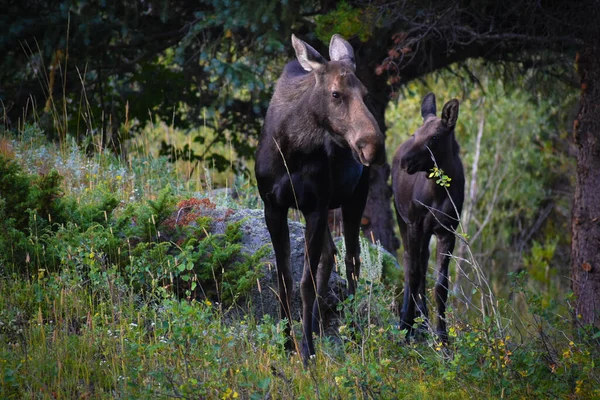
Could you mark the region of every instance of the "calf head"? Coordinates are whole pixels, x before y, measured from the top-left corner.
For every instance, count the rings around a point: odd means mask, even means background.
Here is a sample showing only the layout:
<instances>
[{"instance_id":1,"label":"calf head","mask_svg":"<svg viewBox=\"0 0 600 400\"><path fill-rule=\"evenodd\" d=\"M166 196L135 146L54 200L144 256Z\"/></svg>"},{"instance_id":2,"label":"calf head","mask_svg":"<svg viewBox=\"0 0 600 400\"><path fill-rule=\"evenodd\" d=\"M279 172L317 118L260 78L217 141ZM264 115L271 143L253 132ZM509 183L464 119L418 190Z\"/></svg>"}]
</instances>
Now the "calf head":
<instances>
[{"instance_id":1,"label":"calf head","mask_svg":"<svg viewBox=\"0 0 600 400\"><path fill-rule=\"evenodd\" d=\"M419 171L428 171L434 167L434 157L439 162L450 155L453 150L454 142L454 130L458 116L459 106L458 100L452 99L445 104L440 118L436 116L436 103L434 93L429 93L423 100L421 109L421 113L423 118L423 125L417 129L412 138L407 144L400 162L401 168L406 170L409 174L413 174Z\"/></svg>"},{"instance_id":2,"label":"calf head","mask_svg":"<svg viewBox=\"0 0 600 400\"><path fill-rule=\"evenodd\" d=\"M332 36L329 49L330 61L326 61L313 47L292 35L292 42L299 62L303 69L314 76L314 85L311 92L309 105L310 111L318 123L327 130L335 142L342 146L351 148L356 158L364 165L379 164L385 162L384 138L375 119L365 104L367 91L365 87L355 75L355 62L353 49L349 43L337 34Z\"/></svg>"}]
</instances>

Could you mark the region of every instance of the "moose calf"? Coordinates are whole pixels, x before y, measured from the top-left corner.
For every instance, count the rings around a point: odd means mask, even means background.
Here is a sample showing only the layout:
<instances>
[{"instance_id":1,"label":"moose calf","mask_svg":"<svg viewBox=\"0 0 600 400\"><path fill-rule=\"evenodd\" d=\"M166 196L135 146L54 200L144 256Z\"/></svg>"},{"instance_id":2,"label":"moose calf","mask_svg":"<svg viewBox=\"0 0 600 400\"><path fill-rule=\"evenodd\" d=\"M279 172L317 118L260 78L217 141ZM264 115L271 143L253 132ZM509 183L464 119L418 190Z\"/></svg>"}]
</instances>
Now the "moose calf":
<instances>
[{"instance_id":1,"label":"moose calf","mask_svg":"<svg viewBox=\"0 0 600 400\"><path fill-rule=\"evenodd\" d=\"M282 315L288 319L286 347L291 351L290 328L292 317L290 309L290 297L293 286L290 264L290 245L287 216L289 208L299 209L306 219L305 246L305 262L301 285L303 335L301 353L304 363L315 354L312 336L313 332L319 332L321 299L325 296L334 260L335 248L327 222L329 209L341 207L346 251L345 260L349 294L354 294L360 271L359 250L359 229L368 191L370 165L383 162L385 158L384 138L373 116L364 103L367 90L355 75L355 61L352 46L339 35L332 35L329 48L330 62L326 61L314 48L292 35L292 42L297 59L287 64L277 84L267 112L256 155L255 171L259 192L264 204L265 218L275 253Z\"/></svg>"},{"instance_id":2,"label":"moose calf","mask_svg":"<svg viewBox=\"0 0 600 400\"><path fill-rule=\"evenodd\" d=\"M458 225L464 198L464 171L459 155L459 146L455 137L455 129L459 108L459 102L454 98L445 104L440 117L436 116L435 94L429 93L423 100L421 110L423 124L407 141L400 145L395 154L392 167L392 183L394 194L394 202L404 250L405 285L404 300L401 315L401 329L407 329L409 336L412 332L416 313L421 313L426 319L428 315L425 293L427 269L429 256L429 244L432 234L437 236L437 261L438 275L435 287L435 298L438 310L438 316L436 332L443 341L447 340L445 314L448 291L448 268L455 241L455 230ZM452 179L448 188L436 184L436 179L429 179L430 172L436 166Z\"/></svg>"}]
</instances>

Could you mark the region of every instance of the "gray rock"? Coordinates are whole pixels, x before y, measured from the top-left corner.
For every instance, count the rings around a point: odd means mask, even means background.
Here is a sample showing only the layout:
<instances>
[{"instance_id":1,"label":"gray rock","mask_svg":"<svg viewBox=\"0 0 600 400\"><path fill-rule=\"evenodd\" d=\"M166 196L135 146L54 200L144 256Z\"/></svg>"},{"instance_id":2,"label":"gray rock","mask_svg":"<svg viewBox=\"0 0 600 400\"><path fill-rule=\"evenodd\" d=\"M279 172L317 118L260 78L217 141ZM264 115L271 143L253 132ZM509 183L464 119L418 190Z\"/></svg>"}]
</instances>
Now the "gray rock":
<instances>
[{"instance_id":1,"label":"gray rock","mask_svg":"<svg viewBox=\"0 0 600 400\"><path fill-rule=\"evenodd\" d=\"M221 234L225 232L227 225L243 220L241 226L242 236L241 240L242 252L251 255L266 245L270 250L262 264L255 267L263 269L263 276L243 299L239 299L236 305L225 311L227 315L239 317L249 313L258 321L265 315L270 315L276 320L281 319L275 259L269 234L265 224L263 210L253 209L241 209L235 210L223 207L201 209L202 215L211 217L212 221L210 234ZM301 223L289 220L291 264L294 284L291 305L294 320L301 320L301 300L299 287L304 265L304 227ZM335 267L329 282L329 290L326 298L327 310L322 310L324 334L334 334L340 324L337 306L347 297L347 288L346 281L338 274ZM381 246L376 247L365 241L361 246L371 246L370 254L375 248L379 252L385 252L387 260L396 260L393 256L386 252ZM338 257L337 269L344 270L343 257ZM343 253L343 243L339 239L335 242ZM193 212L192 208L178 212L181 219L182 213ZM363 255L371 260L373 255L366 255L363 247Z\"/></svg>"},{"instance_id":2,"label":"gray rock","mask_svg":"<svg viewBox=\"0 0 600 400\"><path fill-rule=\"evenodd\" d=\"M224 234L227 225L242 220L241 230L243 234L241 241L242 251L248 254L254 253L264 246L268 246L270 250L268 256L263 260L264 264L256 267L263 269L263 278L252 289L245 299L238 301L237 307L232 312L251 312L258 321L266 314L270 315L276 319L280 318L280 308L276 270L275 257L270 238L264 219L263 210L254 210L246 209L234 210L218 207L212 210L204 210L202 214L212 218L211 234ZM299 286L304 266L304 227L301 223L289 220L290 242L290 254L291 266L294 283L291 306L294 319L301 320L301 302ZM329 309L324 311L324 320L331 319L330 313L335 311L337 305L346 295L346 282L337 273L333 272L329 282L330 289L327 298Z\"/></svg>"}]
</instances>

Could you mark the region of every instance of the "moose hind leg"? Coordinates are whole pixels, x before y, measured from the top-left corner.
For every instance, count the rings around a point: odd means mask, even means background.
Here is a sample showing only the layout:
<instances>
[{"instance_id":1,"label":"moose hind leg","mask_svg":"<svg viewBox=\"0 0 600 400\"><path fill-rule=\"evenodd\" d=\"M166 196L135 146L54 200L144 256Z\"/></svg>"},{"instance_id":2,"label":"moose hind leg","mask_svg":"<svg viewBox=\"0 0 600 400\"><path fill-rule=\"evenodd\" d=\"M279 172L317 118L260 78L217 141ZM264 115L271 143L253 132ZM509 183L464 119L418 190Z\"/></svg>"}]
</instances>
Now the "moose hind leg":
<instances>
[{"instance_id":1,"label":"moose hind leg","mask_svg":"<svg viewBox=\"0 0 600 400\"><path fill-rule=\"evenodd\" d=\"M360 244L359 240L360 230L360 223L364 206L364 201L359 204L348 204L342 206L342 212L344 232L344 240L346 251L345 259L346 273L346 278L348 282L348 295L355 295L357 285L359 280L361 264L360 263Z\"/></svg>"},{"instance_id":2,"label":"moose hind leg","mask_svg":"<svg viewBox=\"0 0 600 400\"><path fill-rule=\"evenodd\" d=\"M320 335L322 331L322 327L323 313L327 310L326 297L329 289L328 284L331 273L334 263L335 246L328 226L326 226L325 233L323 240L322 254L317 272L317 297L313 307L313 315L312 328L314 333Z\"/></svg>"},{"instance_id":3,"label":"moose hind leg","mask_svg":"<svg viewBox=\"0 0 600 400\"><path fill-rule=\"evenodd\" d=\"M291 302L291 294L293 287L293 280L290 265L290 252L289 229L287 219L288 209L271 206L265 204L265 221L270 234L275 253L277 272L279 295L279 299L281 307L281 318L286 318L287 322L285 328L286 339L285 344L286 350L293 351L295 347L291 337L291 327L292 317L290 304Z\"/></svg>"},{"instance_id":4,"label":"moose hind leg","mask_svg":"<svg viewBox=\"0 0 600 400\"><path fill-rule=\"evenodd\" d=\"M438 311L438 320L436 330L436 332L442 341L447 341L447 331L445 314L446 308L446 303L448 295L449 278L448 276L449 264L455 244L455 236L451 233L446 233L446 234L438 236L437 255L438 275L435 290L435 295Z\"/></svg>"}]
</instances>

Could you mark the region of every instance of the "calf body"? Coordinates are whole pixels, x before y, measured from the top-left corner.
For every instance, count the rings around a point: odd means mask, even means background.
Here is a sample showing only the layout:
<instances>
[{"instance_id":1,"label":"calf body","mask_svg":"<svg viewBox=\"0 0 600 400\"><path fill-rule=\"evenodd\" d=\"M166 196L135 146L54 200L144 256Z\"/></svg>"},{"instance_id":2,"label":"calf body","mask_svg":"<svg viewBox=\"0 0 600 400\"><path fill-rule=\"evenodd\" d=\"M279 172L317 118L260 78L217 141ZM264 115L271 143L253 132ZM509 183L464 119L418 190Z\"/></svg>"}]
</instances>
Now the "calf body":
<instances>
[{"instance_id":1,"label":"calf body","mask_svg":"<svg viewBox=\"0 0 600 400\"><path fill-rule=\"evenodd\" d=\"M299 209L306 219L305 248L305 262L301 285L303 334L301 352L304 361L315 354L312 333L320 331L320 304L325 295L334 260L335 247L327 223L329 209L342 207L346 256L345 260L349 294L354 294L360 271L359 250L359 227L368 192L369 165L385 160L384 139L373 116L363 102L367 90L354 74L355 65L352 47L337 34L330 41L330 62L326 61L315 49L292 35L292 42L298 59L287 64L278 82L268 110L256 155L255 171L259 191L265 207L265 219L275 251L282 316L289 320L286 329L288 349L293 349L293 344L289 337L291 320L290 297L293 285L290 263L290 246L287 215L289 208Z\"/></svg>"},{"instance_id":2,"label":"calf body","mask_svg":"<svg viewBox=\"0 0 600 400\"><path fill-rule=\"evenodd\" d=\"M404 299L401 315L401 328L412 332L415 317L418 312L427 318L428 313L425 295L427 268L429 256L429 244L432 234L437 236L437 264L438 274L435 286L435 298L438 310L437 333L443 340L447 339L445 316L446 303L448 292L448 268L455 241L455 230L458 225L464 198L464 173L454 132L459 106L457 100L453 99L444 106L440 119L436 115L435 97L431 92L423 100L421 112L423 119L423 124L410 139L400 145L395 154L392 167L392 182L396 213L404 249L405 277L405 286ZM430 171L435 165L451 178L450 186L446 188L437 184L435 179L429 179Z\"/></svg>"}]
</instances>

